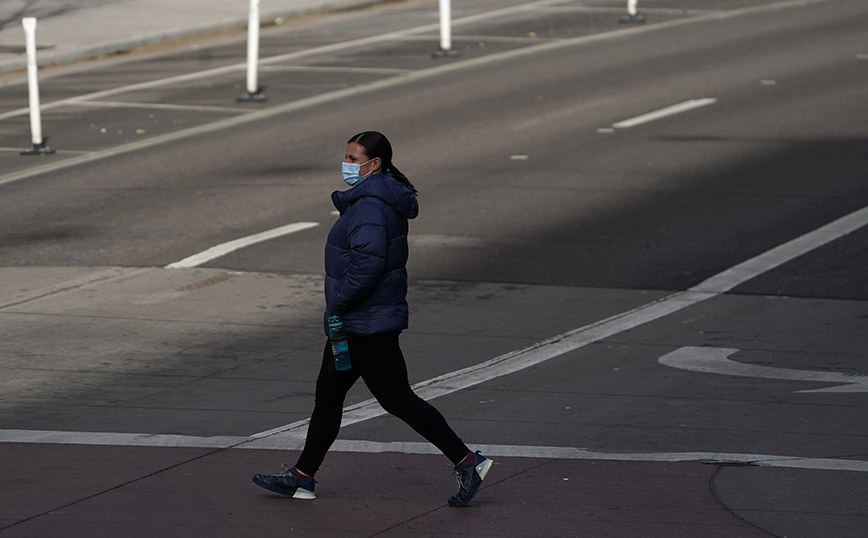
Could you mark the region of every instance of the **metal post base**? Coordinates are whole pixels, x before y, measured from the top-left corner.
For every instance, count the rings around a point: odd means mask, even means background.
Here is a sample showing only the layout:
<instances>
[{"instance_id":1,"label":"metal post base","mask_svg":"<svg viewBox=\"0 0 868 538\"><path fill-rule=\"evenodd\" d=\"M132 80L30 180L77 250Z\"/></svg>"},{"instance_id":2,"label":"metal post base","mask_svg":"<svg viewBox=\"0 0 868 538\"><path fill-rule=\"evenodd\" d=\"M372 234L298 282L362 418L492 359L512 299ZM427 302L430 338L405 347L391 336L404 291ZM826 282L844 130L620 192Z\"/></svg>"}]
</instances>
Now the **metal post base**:
<instances>
[{"instance_id":1,"label":"metal post base","mask_svg":"<svg viewBox=\"0 0 868 538\"><path fill-rule=\"evenodd\" d=\"M436 52L432 54L432 57L437 59L444 58L455 58L460 56L460 52L452 49L446 50L442 48Z\"/></svg>"},{"instance_id":2,"label":"metal post base","mask_svg":"<svg viewBox=\"0 0 868 538\"><path fill-rule=\"evenodd\" d=\"M626 23L641 24L646 22L646 18L641 13L637 13L634 15L626 15L619 18L619 23Z\"/></svg>"},{"instance_id":3,"label":"metal post base","mask_svg":"<svg viewBox=\"0 0 868 538\"><path fill-rule=\"evenodd\" d=\"M31 155L45 155L54 154L55 150L47 146L47 137L39 144L34 144L30 149L20 152L20 155L24 156Z\"/></svg>"},{"instance_id":4,"label":"metal post base","mask_svg":"<svg viewBox=\"0 0 868 538\"><path fill-rule=\"evenodd\" d=\"M255 93L248 92L244 95L237 98L235 102L264 102L269 99L262 93L265 87L258 87Z\"/></svg>"}]
</instances>

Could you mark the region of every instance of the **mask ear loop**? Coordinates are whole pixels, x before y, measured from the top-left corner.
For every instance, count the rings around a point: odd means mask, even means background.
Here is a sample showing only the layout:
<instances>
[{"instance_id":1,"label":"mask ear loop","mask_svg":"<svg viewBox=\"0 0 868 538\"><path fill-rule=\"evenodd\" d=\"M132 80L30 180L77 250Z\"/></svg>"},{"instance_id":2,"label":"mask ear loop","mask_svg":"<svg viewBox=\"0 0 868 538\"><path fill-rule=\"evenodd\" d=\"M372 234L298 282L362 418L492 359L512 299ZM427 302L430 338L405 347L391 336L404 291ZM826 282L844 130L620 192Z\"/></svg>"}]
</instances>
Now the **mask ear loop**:
<instances>
[{"instance_id":1,"label":"mask ear loop","mask_svg":"<svg viewBox=\"0 0 868 538\"><path fill-rule=\"evenodd\" d=\"M367 179L376 169L372 169L369 173L364 176L363 175L363 179ZM377 158L378 157L375 157L370 159L364 163L361 164L360 167L365 165L366 164L371 162Z\"/></svg>"}]
</instances>

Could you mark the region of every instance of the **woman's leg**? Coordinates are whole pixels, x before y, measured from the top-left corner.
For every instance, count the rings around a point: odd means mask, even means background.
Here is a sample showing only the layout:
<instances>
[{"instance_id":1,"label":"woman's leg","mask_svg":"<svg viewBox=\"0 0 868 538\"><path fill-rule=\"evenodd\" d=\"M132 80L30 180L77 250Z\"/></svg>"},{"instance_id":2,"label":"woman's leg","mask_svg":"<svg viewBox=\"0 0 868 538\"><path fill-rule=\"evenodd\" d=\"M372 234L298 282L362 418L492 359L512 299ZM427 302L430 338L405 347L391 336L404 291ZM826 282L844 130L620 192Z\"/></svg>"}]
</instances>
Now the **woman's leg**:
<instances>
[{"instance_id":1,"label":"woman's leg","mask_svg":"<svg viewBox=\"0 0 868 538\"><path fill-rule=\"evenodd\" d=\"M455 433L442 415L437 409L414 393L409 385L406 364L399 346L399 331L349 339L350 356L353 363L353 369L358 371L368 388L386 411L407 423L410 427L435 446L454 464L461 462L468 454L469 449Z\"/></svg>"},{"instance_id":2,"label":"woman's leg","mask_svg":"<svg viewBox=\"0 0 868 538\"><path fill-rule=\"evenodd\" d=\"M327 453L337 436L340 428L345 397L347 393L359 377L358 369L354 368L339 372L335 370L331 345L327 341L323 356L323 360L316 384L315 403L308 430L305 445L296 467L300 472L312 477L318 471ZM351 361L354 359L351 349Z\"/></svg>"}]
</instances>

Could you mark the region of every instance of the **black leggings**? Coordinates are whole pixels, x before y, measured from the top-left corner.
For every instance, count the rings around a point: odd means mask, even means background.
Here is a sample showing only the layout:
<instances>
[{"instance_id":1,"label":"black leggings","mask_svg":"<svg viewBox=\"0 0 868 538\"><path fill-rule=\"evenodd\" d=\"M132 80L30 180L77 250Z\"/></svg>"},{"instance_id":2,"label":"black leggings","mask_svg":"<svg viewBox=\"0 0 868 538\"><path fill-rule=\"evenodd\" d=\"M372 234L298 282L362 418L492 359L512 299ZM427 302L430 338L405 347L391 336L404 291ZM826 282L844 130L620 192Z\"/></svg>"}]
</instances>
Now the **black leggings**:
<instances>
[{"instance_id":1,"label":"black leggings","mask_svg":"<svg viewBox=\"0 0 868 538\"><path fill-rule=\"evenodd\" d=\"M304 449L297 463L297 469L312 477L319 469L327 452L337 437L340 428L345 396L360 376L370 391L385 410L405 422L414 430L440 450L455 464L464 459L470 450L455 433L438 410L415 394L409 385L406 364L398 343L400 331L369 336L349 338L348 343L352 366L350 370L338 372L334 370L331 346L327 341L316 386L315 406L311 418Z\"/></svg>"}]
</instances>

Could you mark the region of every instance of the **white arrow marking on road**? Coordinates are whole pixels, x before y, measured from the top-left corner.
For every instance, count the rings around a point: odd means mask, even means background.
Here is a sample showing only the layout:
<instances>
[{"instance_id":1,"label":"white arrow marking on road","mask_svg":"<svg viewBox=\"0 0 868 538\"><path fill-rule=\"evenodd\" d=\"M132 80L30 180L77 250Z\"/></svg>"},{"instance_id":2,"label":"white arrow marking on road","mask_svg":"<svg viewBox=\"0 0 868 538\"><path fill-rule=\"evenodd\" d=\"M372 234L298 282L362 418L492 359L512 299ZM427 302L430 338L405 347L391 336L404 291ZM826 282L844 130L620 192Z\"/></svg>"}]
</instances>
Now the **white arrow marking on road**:
<instances>
[{"instance_id":1,"label":"white arrow marking on road","mask_svg":"<svg viewBox=\"0 0 868 538\"><path fill-rule=\"evenodd\" d=\"M832 392L841 393L868 392L868 376L861 374L854 375L830 372L795 370L746 364L730 360L729 356L739 351L738 349L705 347L683 347L659 358L658 362L664 365L689 371L736 376L798 381L805 381L843 384L820 389L797 391L798 392Z\"/></svg>"}]
</instances>

